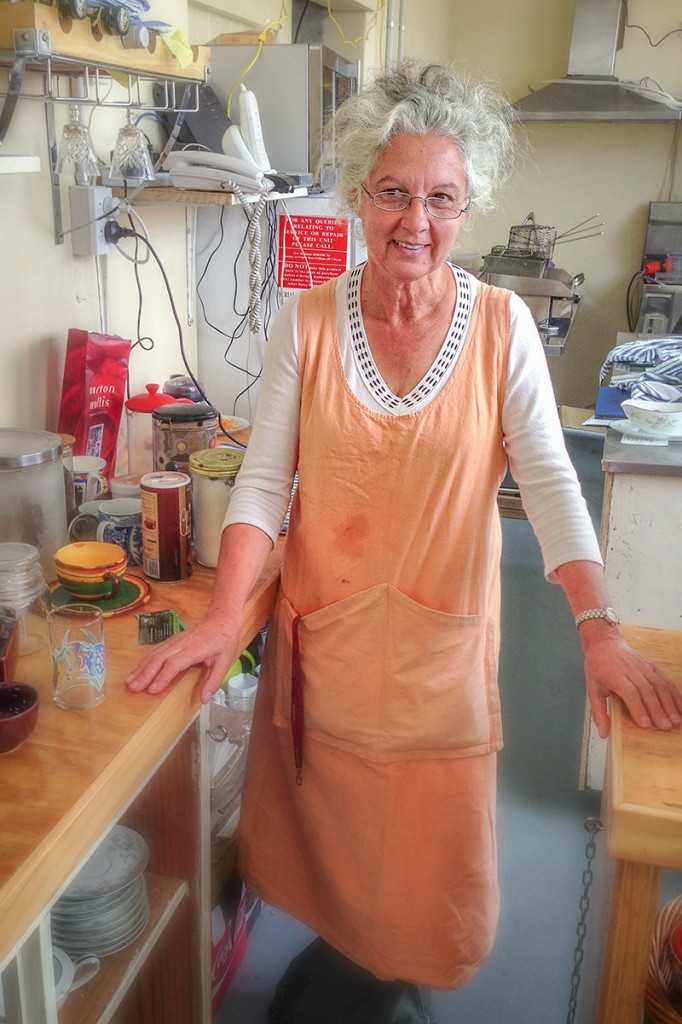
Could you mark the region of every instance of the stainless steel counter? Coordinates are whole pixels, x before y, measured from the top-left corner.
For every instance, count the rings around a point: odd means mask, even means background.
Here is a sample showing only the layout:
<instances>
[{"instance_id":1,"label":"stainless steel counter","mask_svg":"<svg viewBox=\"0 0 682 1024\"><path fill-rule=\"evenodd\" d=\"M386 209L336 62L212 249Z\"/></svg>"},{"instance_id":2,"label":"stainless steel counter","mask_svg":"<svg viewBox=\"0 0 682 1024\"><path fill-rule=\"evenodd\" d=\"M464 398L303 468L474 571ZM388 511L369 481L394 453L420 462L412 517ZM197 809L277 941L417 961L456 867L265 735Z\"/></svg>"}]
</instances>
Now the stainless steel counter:
<instances>
[{"instance_id":1,"label":"stainless steel counter","mask_svg":"<svg viewBox=\"0 0 682 1024\"><path fill-rule=\"evenodd\" d=\"M682 476L682 442L672 440L665 445L653 444L631 444L623 442L623 436L609 427L606 433L602 463L602 469L608 473L623 473L662 476Z\"/></svg>"}]
</instances>

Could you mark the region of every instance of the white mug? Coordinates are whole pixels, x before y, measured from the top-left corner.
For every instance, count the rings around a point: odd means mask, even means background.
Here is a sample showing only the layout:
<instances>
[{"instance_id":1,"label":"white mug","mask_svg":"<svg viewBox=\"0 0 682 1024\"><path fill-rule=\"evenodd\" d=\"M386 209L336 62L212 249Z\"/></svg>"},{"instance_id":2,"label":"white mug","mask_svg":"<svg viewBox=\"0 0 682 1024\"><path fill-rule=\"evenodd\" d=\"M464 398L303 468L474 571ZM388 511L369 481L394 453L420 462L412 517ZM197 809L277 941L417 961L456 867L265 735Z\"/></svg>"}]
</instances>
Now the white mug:
<instances>
[{"instance_id":1,"label":"white mug","mask_svg":"<svg viewBox=\"0 0 682 1024\"><path fill-rule=\"evenodd\" d=\"M142 565L142 523L141 500L137 498L114 498L99 505L98 513L99 523L97 530L97 540L117 544L127 553L129 565Z\"/></svg>"},{"instance_id":2,"label":"white mug","mask_svg":"<svg viewBox=\"0 0 682 1024\"><path fill-rule=\"evenodd\" d=\"M87 501L91 501L106 493L108 486L106 478L103 472L106 466L106 461L100 457L92 456L74 456L73 465L74 487L77 507Z\"/></svg>"}]
</instances>

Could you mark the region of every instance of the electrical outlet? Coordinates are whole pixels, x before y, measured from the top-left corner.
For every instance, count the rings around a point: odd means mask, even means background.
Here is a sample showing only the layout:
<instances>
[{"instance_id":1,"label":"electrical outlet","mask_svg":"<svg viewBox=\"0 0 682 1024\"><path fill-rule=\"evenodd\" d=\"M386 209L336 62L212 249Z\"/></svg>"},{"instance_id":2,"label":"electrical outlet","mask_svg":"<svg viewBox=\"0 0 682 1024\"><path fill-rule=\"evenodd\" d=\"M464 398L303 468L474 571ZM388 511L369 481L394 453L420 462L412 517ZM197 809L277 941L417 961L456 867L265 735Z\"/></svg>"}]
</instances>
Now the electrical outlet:
<instances>
[{"instance_id":1,"label":"electrical outlet","mask_svg":"<svg viewBox=\"0 0 682 1024\"><path fill-rule=\"evenodd\" d=\"M114 246L104 238L104 226L106 222L106 216L114 205L111 188L102 186L76 186L69 186L69 197L72 251L75 256L85 256L102 255L111 252Z\"/></svg>"}]
</instances>

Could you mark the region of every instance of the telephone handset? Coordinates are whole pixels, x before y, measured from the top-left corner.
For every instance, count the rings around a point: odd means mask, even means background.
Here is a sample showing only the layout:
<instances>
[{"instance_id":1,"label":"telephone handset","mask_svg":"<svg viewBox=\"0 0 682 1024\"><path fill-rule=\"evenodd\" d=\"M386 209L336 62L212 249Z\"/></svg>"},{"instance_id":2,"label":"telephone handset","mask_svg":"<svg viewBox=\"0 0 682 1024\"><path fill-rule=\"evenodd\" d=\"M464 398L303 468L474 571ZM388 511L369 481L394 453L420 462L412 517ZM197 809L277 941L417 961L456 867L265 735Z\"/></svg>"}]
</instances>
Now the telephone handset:
<instances>
[{"instance_id":1,"label":"telephone handset","mask_svg":"<svg viewBox=\"0 0 682 1024\"><path fill-rule=\"evenodd\" d=\"M246 146L255 161L264 173L277 173L271 165L265 148L259 111L257 101L254 93L246 88L242 82L239 93L240 129Z\"/></svg>"},{"instance_id":2,"label":"telephone handset","mask_svg":"<svg viewBox=\"0 0 682 1024\"><path fill-rule=\"evenodd\" d=\"M171 151L165 158L164 168L170 172L171 180L176 187L203 190L221 190L230 191L230 181L246 193L252 194L272 190L273 183L265 179L262 171L251 161L246 161L232 155L215 153L205 150L188 149Z\"/></svg>"}]
</instances>

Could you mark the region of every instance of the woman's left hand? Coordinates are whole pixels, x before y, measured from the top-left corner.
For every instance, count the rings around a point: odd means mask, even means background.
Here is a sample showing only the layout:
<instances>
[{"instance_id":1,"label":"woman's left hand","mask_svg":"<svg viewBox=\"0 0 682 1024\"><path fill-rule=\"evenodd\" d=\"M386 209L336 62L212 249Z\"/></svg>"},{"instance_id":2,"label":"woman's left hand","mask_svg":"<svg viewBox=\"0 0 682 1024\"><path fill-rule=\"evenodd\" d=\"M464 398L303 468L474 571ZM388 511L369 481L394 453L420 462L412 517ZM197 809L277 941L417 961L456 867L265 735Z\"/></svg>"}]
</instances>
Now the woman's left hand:
<instances>
[{"instance_id":1,"label":"woman's left hand","mask_svg":"<svg viewBox=\"0 0 682 1024\"><path fill-rule=\"evenodd\" d=\"M682 724L682 693L668 676L657 667L655 663L628 646L621 634L615 634L590 643L585 650L585 671L588 696L594 721L602 738L608 736L610 724L607 700L612 694L622 700L635 723L644 729L653 726L662 730L670 730Z\"/></svg>"}]
</instances>

